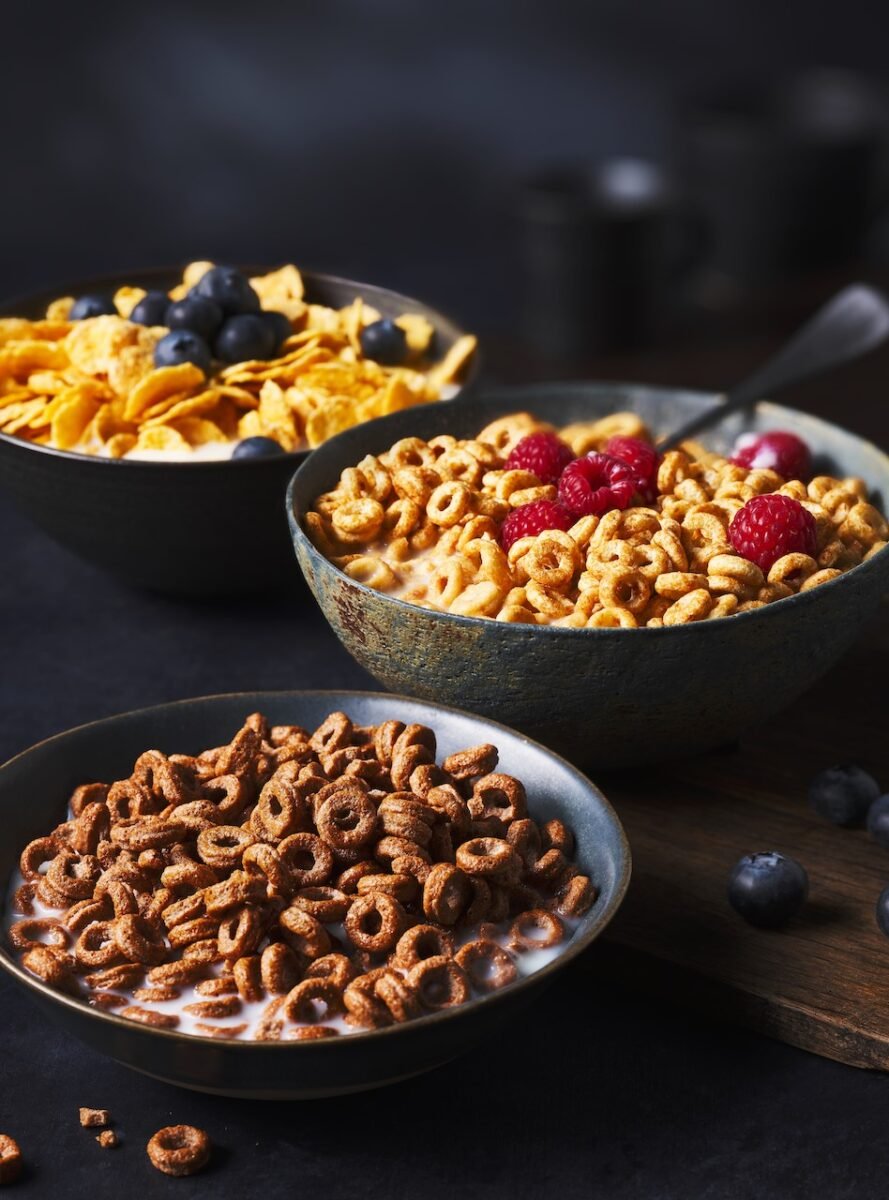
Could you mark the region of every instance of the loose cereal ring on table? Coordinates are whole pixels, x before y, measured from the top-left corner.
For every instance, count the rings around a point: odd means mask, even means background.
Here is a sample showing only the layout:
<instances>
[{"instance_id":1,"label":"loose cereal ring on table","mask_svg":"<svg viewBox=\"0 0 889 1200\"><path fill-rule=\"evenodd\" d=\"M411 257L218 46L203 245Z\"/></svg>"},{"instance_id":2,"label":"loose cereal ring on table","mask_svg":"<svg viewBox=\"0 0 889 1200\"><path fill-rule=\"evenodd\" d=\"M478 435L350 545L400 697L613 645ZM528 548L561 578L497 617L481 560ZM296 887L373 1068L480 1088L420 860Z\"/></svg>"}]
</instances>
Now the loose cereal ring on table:
<instances>
[{"instance_id":1,"label":"loose cereal ring on table","mask_svg":"<svg viewBox=\"0 0 889 1200\"><path fill-rule=\"evenodd\" d=\"M351 578L400 599L441 612L519 623L585 628L627 628L671 626L748 612L828 582L884 549L889 532L886 518L871 502L861 479L817 476L809 480L785 479L771 468L747 468L689 441L658 458L647 430L634 413L618 413L556 431L527 412L495 419L473 439L409 438L343 472L335 489L318 497L304 519L306 531L316 548Z\"/></svg>"},{"instance_id":2,"label":"loose cereal ring on table","mask_svg":"<svg viewBox=\"0 0 889 1200\"><path fill-rule=\"evenodd\" d=\"M562 822L535 823L521 781L498 769L498 750L488 743L457 750L437 765L434 730L392 719L373 727L360 727L338 711L311 732L295 726L271 727L261 714L251 714L229 744L192 756L145 752L127 780L81 786L71 797L67 821L22 849L20 864L25 883L15 889L7 940L27 970L50 985L138 1023L211 1037L271 1040L328 1037L400 1022L484 995L535 969L540 955L554 954L598 897L595 884L573 863L574 837ZM191 1145L171 1135L157 1152L175 1165Z\"/></svg>"}]
</instances>

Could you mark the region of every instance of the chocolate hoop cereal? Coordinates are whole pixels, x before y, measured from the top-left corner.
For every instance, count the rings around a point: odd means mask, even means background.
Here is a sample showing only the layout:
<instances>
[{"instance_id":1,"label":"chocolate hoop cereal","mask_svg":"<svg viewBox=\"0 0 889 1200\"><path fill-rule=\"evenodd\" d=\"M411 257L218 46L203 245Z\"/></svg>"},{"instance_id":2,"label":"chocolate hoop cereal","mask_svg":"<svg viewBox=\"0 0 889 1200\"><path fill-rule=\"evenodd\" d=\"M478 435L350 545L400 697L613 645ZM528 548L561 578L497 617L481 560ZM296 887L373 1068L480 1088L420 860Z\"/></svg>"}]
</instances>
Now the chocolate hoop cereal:
<instances>
[{"instance_id":1,"label":"chocolate hoop cereal","mask_svg":"<svg viewBox=\"0 0 889 1200\"><path fill-rule=\"evenodd\" d=\"M332 713L314 733L294 727L271 728L260 714L251 714L229 744L194 756L143 753L129 779L78 789L71 800L80 813L23 848L20 875L12 884L8 938L24 967L46 983L135 1022L216 1039L297 1040L376 1029L464 1003L532 971L557 952L599 893L573 862L574 836L562 821L535 822L521 781L499 769L497 747L486 743L451 753L438 765L435 733L424 726L391 720L370 728L356 727L345 713ZM16 911L25 873L37 887L28 914ZM49 878L60 886L46 897L39 889ZM91 837L81 837L86 816Z\"/></svg>"},{"instance_id":2,"label":"chocolate hoop cereal","mask_svg":"<svg viewBox=\"0 0 889 1200\"><path fill-rule=\"evenodd\" d=\"M210 1140L205 1131L189 1125L176 1125L162 1128L153 1135L147 1144L146 1151L153 1166L158 1170L170 1176L181 1177L193 1174L201 1170L209 1161L211 1150Z\"/></svg>"},{"instance_id":3,"label":"chocolate hoop cereal","mask_svg":"<svg viewBox=\"0 0 889 1200\"><path fill-rule=\"evenodd\" d=\"M884 549L889 535L887 519L870 501L861 479L818 476L808 481L784 478L771 469L747 469L690 441L662 455L650 485L637 476L635 493L601 501L605 509L577 517L562 504L562 492L530 471L509 469L508 457L522 437L556 430L528 413L516 413L492 422L473 439L403 439L384 453L363 459L360 472L348 467L332 490L316 498L304 519L304 529L318 551L350 577L390 596L436 611L508 622L594 629L670 627L752 611L828 582ZM814 523L813 553L786 553L765 570L735 551L728 527L750 499L774 494L790 498L808 512ZM573 454L602 453L611 435L651 440L640 420L629 412L568 426L558 434ZM504 522L525 505L545 501L560 511L540 520L561 526L504 539ZM371 509L375 519L358 522L351 515ZM462 766L455 761L449 770L459 781Z\"/></svg>"}]
</instances>

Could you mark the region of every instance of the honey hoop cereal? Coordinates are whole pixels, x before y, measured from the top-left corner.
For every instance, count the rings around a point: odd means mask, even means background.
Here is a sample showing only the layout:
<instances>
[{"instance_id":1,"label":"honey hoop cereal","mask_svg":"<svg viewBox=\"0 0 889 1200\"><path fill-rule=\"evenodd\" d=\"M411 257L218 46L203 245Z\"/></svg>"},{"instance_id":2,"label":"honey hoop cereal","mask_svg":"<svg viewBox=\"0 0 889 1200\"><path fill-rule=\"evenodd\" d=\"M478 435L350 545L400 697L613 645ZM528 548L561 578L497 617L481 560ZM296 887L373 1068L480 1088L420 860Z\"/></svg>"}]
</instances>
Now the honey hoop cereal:
<instances>
[{"instance_id":1,"label":"honey hoop cereal","mask_svg":"<svg viewBox=\"0 0 889 1200\"><path fill-rule=\"evenodd\" d=\"M273 726L254 712L229 743L192 756L148 750L137 759L130 777L110 783L89 782L74 790L65 821L24 848L8 911L8 941L24 967L39 979L102 1009L145 1025L213 1038L300 1040L331 1037L402 1022L494 991L539 968L559 952L599 893L574 862L574 834L560 820L534 821L521 780L499 770L497 747L482 743L437 760L434 730L394 719L362 728L337 711L312 732L293 725ZM91 1124L107 1116L82 1110Z\"/></svg>"},{"instance_id":2,"label":"honey hoop cereal","mask_svg":"<svg viewBox=\"0 0 889 1200\"><path fill-rule=\"evenodd\" d=\"M434 361L434 328L425 316L407 311L392 322L359 297L342 310L308 302L301 273L291 264L249 280L233 269L196 261L185 268L180 282L168 294L123 286L111 296L61 297L50 304L43 319L0 318L0 431L39 445L102 457L193 461L231 457L234 445L255 438L267 439L285 452L315 447L336 433L369 419L450 395L475 350L476 338L461 336L439 361Z\"/></svg>"},{"instance_id":3,"label":"honey hoop cereal","mask_svg":"<svg viewBox=\"0 0 889 1200\"><path fill-rule=\"evenodd\" d=\"M669 626L749 612L832 580L885 548L889 527L883 514L871 503L863 480L819 475L804 480L783 477L776 469L744 466L689 441L659 457L639 416L623 411L559 430L524 411L493 421L472 439L409 437L343 471L335 488L316 499L303 524L314 546L350 578L392 596L437 611L517 623L586 628L627 628ZM762 435L761 442L783 438L808 457L808 450L791 434Z\"/></svg>"}]
</instances>

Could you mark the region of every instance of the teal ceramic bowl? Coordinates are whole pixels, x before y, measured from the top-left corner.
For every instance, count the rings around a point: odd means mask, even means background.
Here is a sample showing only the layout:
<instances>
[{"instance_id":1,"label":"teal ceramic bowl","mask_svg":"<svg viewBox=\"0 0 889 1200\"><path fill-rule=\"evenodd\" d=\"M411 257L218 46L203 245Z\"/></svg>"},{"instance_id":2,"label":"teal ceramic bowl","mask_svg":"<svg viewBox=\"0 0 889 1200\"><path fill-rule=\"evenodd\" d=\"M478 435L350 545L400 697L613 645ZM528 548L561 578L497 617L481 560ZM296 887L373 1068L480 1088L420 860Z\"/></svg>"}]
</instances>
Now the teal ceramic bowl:
<instances>
[{"instance_id":1,"label":"teal ceramic bowl","mask_svg":"<svg viewBox=\"0 0 889 1200\"><path fill-rule=\"evenodd\" d=\"M72 788L87 780L126 778L136 757L148 747L189 754L228 740L251 711L263 711L272 723L293 723L314 729L331 711L344 710L356 724L373 725L394 717L431 726L437 735L439 758L465 747L488 741L498 746L502 767L526 784L530 814L542 820L562 818L576 833L578 863L599 887L599 896L559 956L538 971L489 996L400 1025L318 1041L288 1042L223 1041L142 1026L49 988L19 966L0 932L0 968L30 992L37 1008L71 1035L130 1067L173 1084L213 1093L265 1099L292 1099L328 1096L376 1087L424 1072L447 1061L501 1031L505 1019L525 1006L596 939L617 911L630 879L630 852L620 823L604 796L585 776L541 746L500 725L452 709L386 694L317 691L234 694L171 703L92 723L44 741L0 767L0 821L5 834L0 845L0 897L5 897L23 845L60 823ZM35 1022L31 1036L41 1037L40 1022Z\"/></svg>"},{"instance_id":2,"label":"teal ceramic bowl","mask_svg":"<svg viewBox=\"0 0 889 1200\"><path fill-rule=\"evenodd\" d=\"M719 620L662 628L589 630L512 624L435 612L406 603L353 581L319 553L306 536L302 522L315 497L333 487L343 469L409 435L427 439L443 433L470 438L494 418L525 409L559 426L625 409L637 412L655 434L677 428L683 420L720 401L711 394L624 384L593 383L540 385L504 390L453 405L401 413L342 434L316 451L294 476L288 492L288 514L297 559L315 597L338 637L359 663L391 690L458 705L523 730L579 763L604 768L634 766L697 752L734 740L743 730L788 706L837 661L876 610L889 585L889 549L830 583L758 610ZM834 425L781 406L762 402L750 416L734 416L702 440L726 452L741 431L780 428L795 431L814 449L817 469L864 478L884 512L889 494L889 458L875 446Z\"/></svg>"},{"instance_id":3,"label":"teal ceramic bowl","mask_svg":"<svg viewBox=\"0 0 889 1200\"><path fill-rule=\"evenodd\" d=\"M309 451L236 461L163 462L100 458L33 444L0 432L0 483L24 514L63 547L132 585L169 594L211 598L268 591L293 581L291 549L281 506L289 478ZM463 332L454 322L423 303L374 285L303 271L307 300L339 309L360 295L387 317L410 311L423 314L435 328L433 355L441 359ZM109 293L126 284L169 291L181 278L181 269L165 268L71 282L41 293L0 304L0 316L39 317L54 297L92 292ZM477 351L466 370L461 387L470 387L478 368ZM247 267L248 274L260 274L269 268Z\"/></svg>"}]
</instances>

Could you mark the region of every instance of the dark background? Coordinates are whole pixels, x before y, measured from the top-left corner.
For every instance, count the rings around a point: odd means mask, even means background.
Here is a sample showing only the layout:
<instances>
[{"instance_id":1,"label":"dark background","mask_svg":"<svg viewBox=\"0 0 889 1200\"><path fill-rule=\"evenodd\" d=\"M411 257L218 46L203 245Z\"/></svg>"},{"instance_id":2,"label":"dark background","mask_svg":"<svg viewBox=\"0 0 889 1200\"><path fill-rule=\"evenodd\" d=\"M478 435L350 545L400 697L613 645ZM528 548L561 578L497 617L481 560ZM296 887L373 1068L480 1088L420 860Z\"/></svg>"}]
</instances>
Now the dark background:
<instances>
[{"instance_id":1,"label":"dark background","mask_svg":"<svg viewBox=\"0 0 889 1200\"><path fill-rule=\"evenodd\" d=\"M212 3L9 3L4 10L0 96L2 293L9 295L71 277L198 258L298 263L380 282L423 296L485 333L515 329L520 277L516 259L515 195L523 174L557 162L633 154L673 162L682 101L736 84L763 90L799 70L822 66L860 70L879 81L885 67L884 25L874 0L850 0L842 5L765 0L440 0L329 0L325 3L216 0Z\"/></svg>"},{"instance_id":2,"label":"dark background","mask_svg":"<svg viewBox=\"0 0 889 1200\"><path fill-rule=\"evenodd\" d=\"M484 335L488 374L517 379L569 370L537 355L521 322L523 290L517 198L523 176L546 166L631 155L677 164L687 99L737 83L759 96L797 70L842 67L881 85L887 45L876 4L848 0L842 6L741 0L483 2L171 3L7 5L0 28L0 291L7 296L76 276L199 258L298 263L395 286L436 303ZM885 1194L887 1080L596 986L573 967L536 1008L491 1045L427 1077L375 1094L309 1105L258 1105L195 1096L143 1079L71 1043L31 1011L27 996L0 979L0 1128L19 1137L31 1166L19 1191L30 1196L142 1195L383 1197L504 1196L604 1197L608 1200L865 1197ZM2 500L0 504L0 759L73 724L144 704L225 690L367 685L311 604L291 598L202 606L135 594L46 541ZM859 254L846 265L772 271L767 283L689 304L674 329L628 352L591 354L580 371L719 387L755 363L783 331L837 284L857 274L880 279L887 259L878 234L862 227ZM219 1148L211 1173L174 1185L151 1171L140 1148L155 1128L173 1119L205 1125ZM886 354L844 376L844 423L877 437L885 430ZM79 1104L111 1106L125 1139L121 1150L103 1154L76 1122ZM828 415L838 396L830 382L791 398Z\"/></svg>"}]
</instances>

